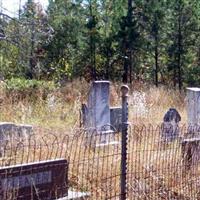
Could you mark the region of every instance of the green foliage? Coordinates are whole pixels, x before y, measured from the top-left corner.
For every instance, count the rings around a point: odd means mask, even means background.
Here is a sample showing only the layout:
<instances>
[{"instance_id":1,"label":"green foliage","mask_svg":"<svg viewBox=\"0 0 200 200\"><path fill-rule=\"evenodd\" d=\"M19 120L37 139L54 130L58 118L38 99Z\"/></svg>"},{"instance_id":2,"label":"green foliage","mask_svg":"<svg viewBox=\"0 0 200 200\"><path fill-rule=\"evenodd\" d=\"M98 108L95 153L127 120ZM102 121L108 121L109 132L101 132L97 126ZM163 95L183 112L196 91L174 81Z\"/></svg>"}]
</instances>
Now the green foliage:
<instances>
[{"instance_id":1,"label":"green foliage","mask_svg":"<svg viewBox=\"0 0 200 200\"><path fill-rule=\"evenodd\" d=\"M190 85L199 85L200 49L200 4L199 0L133 0L117 0L113 1L107 0L49 0L49 5L45 14L39 5L30 0L25 5L19 17L11 20L1 19L1 23L4 28L6 39L0 41L0 76L10 80L8 85L12 86L13 90L18 90L32 88L40 88L38 84L34 83L35 79L40 80L52 80L55 82L60 82L64 79L69 80L79 77L84 77L88 80L95 79L125 80L131 82L135 79L139 80L150 81L156 84L168 84L180 87ZM26 82L25 79L33 79L33 82Z\"/></svg>"},{"instance_id":2,"label":"green foliage","mask_svg":"<svg viewBox=\"0 0 200 200\"><path fill-rule=\"evenodd\" d=\"M187 83L187 85L191 86L195 87L193 86L199 87L200 83L200 67L198 66L192 66L189 68L188 69L187 73L185 73L185 80Z\"/></svg>"},{"instance_id":3,"label":"green foliage","mask_svg":"<svg viewBox=\"0 0 200 200\"><path fill-rule=\"evenodd\" d=\"M30 92L43 91L47 92L47 93L54 90L55 88L55 84L51 81L40 81L32 79L32 80L25 79L21 78L10 78L12 79L5 80L5 87L8 92L26 93L27 91L28 95Z\"/></svg>"}]
</instances>

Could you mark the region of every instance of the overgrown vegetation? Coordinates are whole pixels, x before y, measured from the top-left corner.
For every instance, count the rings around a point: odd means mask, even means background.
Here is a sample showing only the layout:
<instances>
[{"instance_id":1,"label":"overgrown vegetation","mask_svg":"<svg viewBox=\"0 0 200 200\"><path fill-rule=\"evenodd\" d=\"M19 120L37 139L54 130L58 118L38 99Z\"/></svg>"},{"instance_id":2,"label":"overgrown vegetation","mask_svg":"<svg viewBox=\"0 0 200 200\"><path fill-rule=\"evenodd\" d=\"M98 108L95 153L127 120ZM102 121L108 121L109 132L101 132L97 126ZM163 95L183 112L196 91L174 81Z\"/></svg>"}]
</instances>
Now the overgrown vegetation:
<instances>
[{"instance_id":1,"label":"overgrown vegetation","mask_svg":"<svg viewBox=\"0 0 200 200\"><path fill-rule=\"evenodd\" d=\"M120 87L122 81L130 86L129 101L129 121L131 125L128 142L128 194L130 199L189 199L193 197L199 200L198 181L199 170L184 171L182 148L179 139L172 142L164 144L161 137L161 125L165 113L171 107L175 107L181 115L181 123L187 123L185 93L185 86L200 86L200 0L194 0L81 0L49 0L48 8L44 11L39 4L32 0L28 0L17 17L7 15L0 9L0 121L33 124L35 136L23 144L18 145L6 143L5 154L5 160L1 160L2 166L35 161L53 159L62 157L67 159L69 163L69 186L80 191L91 192L91 199L108 199L109 195L113 198L119 190L121 155L121 146L108 146L98 150L91 146L91 139L83 129L79 129L80 125L80 112L81 104L86 102L90 80L111 80L110 100L112 106L120 105L121 100ZM120 141L121 134L114 134L116 141ZM181 137L185 134L184 130L179 132Z\"/></svg>"},{"instance_id":2,"label":"overgrown vegetation","mask_svg":"<svg viewBox=\"0 0 200 200\"><path fill-rule=\"evenodd\" d=\"M187 86L198 86L200 83L199 77L200 51L199 47L200 41L200 21L199 17L200 9L200 4L199 0L164 0L160 1L154 0L118 0L114 1L104 0L49 0L49 4L46 11L42 10L40 4L33 1L29 0L19 12L19 16L14 18L1 12L0 25L0 70L2 79L11 79L13 84L16 80L16 87L18 87L18 79L11 78L19 78L25 79L48 80L53 81L62 85L67 81L79 77L83 77L87 80L100 79L108 79L114 81L132 82L137 80L154 83L157 86L161 84L169 85L181 88Z\"/></svg>"},{"instance_id":3,"label":"overgrown vegetation","mask_svg":"<svg viewBox=\"0 0 200 200\"><path fill-rule=\"evenodd\" d=\"M0 109L1 113L0 117L0 121L11 121L19 123L30 123L39 126L50 127L54 127L55 129L66 128L70 129L75 127L78 128L80 124L80 112L81 104L86 102L87 98L88 88L89 86L87 82L77 80L67 84L65 87L51 89L52 85L45 84L44 88L42 83L35 86L30 80L28 91L30 92L25 93L28 83L25 88L21 82L18 86L12 86L11 82L1 84L1 90ZM185 94L165 87L161 87L157 88L153 86L151 87L137 83L135 83L130 92L129 101L129 119L132 124L150 124L156 125L161 123L166 112L171 107L175 107L180 113L182 118L181 122L186 123ZM112 106L119 106L121 101L120 87L118 83L111 84L111 93L110 100ZM22 88L23 92L20 92ZM46 89L47 86L50 87Z\"/></svg>"}]
</instances>

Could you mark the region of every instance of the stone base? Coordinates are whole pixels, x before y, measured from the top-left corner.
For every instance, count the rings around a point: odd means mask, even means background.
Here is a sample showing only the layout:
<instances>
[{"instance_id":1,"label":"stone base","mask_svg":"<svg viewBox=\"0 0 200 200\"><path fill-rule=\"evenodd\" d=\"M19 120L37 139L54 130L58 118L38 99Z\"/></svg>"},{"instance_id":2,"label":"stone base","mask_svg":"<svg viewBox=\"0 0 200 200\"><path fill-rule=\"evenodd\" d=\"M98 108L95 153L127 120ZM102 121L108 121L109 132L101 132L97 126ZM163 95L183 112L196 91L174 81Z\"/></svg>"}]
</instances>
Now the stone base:
<instances>
[{"instance_id":1,"label":"stone base","mask_svg":"<svg viewBox=\"0 0 200 200\"><path fill-rule=\"evenodd\" d=\"M108 142L96 144L96 147L103 147L111 145L118 145L121 143L118 141L110 141L112 142Z\"/></svg>"},{"instance_id":2,"label":"stone base","mask_svg":"<svg viewBox=\"0 0 200 200\"><path fill-rule=\"evenodd\" d=\"M77 192L69 190L68 191L68 196L66 197L60 198L57 200L84 200L88 198L89 198L90 194L85 192Z\"/></svg>"},{"instance_id":3,"label":"stone base","mask_svg":"<svg viewBox=\"0 0 200 200\"><path fill-rule=\"evenodd\" d=\"M90 136L88 134L88 137L86 139L86 145L93 148L100 147L104 147L110 145L118 145L119 143L119 141L116 141L115 137L114 133L115 134L113 130L107 130L105 131L100 131Z\"/></svg>"}]
</instances>

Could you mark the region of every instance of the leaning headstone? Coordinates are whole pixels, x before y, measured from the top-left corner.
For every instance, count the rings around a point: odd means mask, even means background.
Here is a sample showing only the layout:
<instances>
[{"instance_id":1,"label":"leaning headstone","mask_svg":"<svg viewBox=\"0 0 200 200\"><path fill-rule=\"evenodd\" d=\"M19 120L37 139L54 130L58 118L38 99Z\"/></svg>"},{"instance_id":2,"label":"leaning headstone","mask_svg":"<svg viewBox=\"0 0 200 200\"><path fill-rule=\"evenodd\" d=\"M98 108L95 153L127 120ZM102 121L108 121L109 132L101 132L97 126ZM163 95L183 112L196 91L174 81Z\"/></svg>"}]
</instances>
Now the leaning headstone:
<instances>
[{"instance_id":1,"label":"leaning headstone","mask_svg":"<svg viewBox=\"0 0 200 200\"><path fill-rule=\"evenodd\" d=\"M181 117L177 110L174 108L170 108L164 116L162 126L162 139L167 142L169 141L173 141L175 139L179 136L179 125L178 125L181 120Z\"/></svg>"},{"instance_id":2,"label":"leaning headstone","mask_svg":"<svg viewBox=\"0 0 200 200\"><path fill-rule=\"evenodd\" d=\"M191 126L200 126L200 88L187 88L187 108L188 120L188 124Z\"/></svg>"}]
</instances>

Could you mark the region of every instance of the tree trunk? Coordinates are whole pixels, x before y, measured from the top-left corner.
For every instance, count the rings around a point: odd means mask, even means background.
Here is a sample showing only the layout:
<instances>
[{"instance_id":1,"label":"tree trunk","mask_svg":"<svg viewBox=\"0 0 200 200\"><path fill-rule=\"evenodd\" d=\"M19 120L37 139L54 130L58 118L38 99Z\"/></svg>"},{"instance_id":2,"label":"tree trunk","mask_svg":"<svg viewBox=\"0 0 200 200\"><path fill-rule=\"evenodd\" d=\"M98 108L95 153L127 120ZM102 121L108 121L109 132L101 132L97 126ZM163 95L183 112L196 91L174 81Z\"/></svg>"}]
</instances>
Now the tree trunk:
<instances>
[{"instance_id":1,"label":"tree trunk","mask_svg":"<svg viewBox=\"0 0 200 200\"><path fill-rule=\"evenodd\" d=\"M179 90L183 89L182 88L182 81L181 66L181 62L182 46L182 37L181 22L181 4L180 0L179 1L179 10L178 25L178 56L177 60L178 74L178 80Z\"/></svg>"},{"instance_id":2,"label":"tree trunk","mask_svg":"<svg viewBox=\"0 0 200 200\"><path fill-rule=\"evenodd\" d=\"M110 57L108 52L107 50L106 61L106 67L105 65L106 69L106 77L105 77L108 81L110 77L110 64L109 66L110 62Z\"/></svg>"},{"instance_id":3,"label":"tree trunk","mask_svg":"<svg viewBox=\"0 0 200 200\"><path fill-rule=\"evenodd\" d=\"M154 13L154 25L153 23L154 27L154 37L155 43L154 50L155 66L155 84L157 88L158 86L158 71L159 69L158 58L159 60L158 55L158 45L159 41L158 36L158 30L159 32L158 28L159 30L158 23L158 18L157 13L158 12Z\"/></svg>"},{"instance_id":4,"label":"tree trunk","mask_svg":"<svg viewBox=\"0 0 200 200\"><path fill-rule=\"evenodd\" d=\"M126 54L125 53L124 60L124 71L122 79L124 80L122 80L123 82L123 83L127 84L128 82L128 65L129 67L128 62L128 58Z\"/></svg>"},{"instance_id":5,"label":"tree trunk","mask_svg":"<svg viewBox=\"0 0 200 200\"><path fill-rule=\"evenodd\" d=\"M31 33L31 48L29 62L29 70L28 75L27 73L28 78L32 79L33 77L33 70L35 66L34 61L34 56L35 40L35 32L34 34L35 30L35 24L34 19L32 19L33 21L32 20Z\"/></svg>"},{"instance_id":6,"label":"tree trunk","mask_svg":"<svg viewBox=\"0 0 200 200\"><path fill-rule=\"evenodd\" d=\"M155 52L155 84L157 88L158 86L158 72L159 68L158 61L158 45L157 36L155 39L156 44L155 45L155 50L154 48Z\"/></svg>"},{"instance_id":7,"label":"tree trunk","mask_svg":"<svg viewBox=\"0 0 200 200\"><path fill-rule=\"evenodd\" d=\"M176 83L177 75L176 68L177 66L174 67L173 76L173 80L174 88L176 88Z\"/></svg>"},{"instance_id":8,"label":"tree trunk","mask_svg":"<svg viewBox=\"0 0 200 200\"><path fill-rule=\"evenodd\" d=\"M130 83L132 83L132 64L133 66L132 59L132 52L133 54L132 50L132 46L128 43L130 43L130 39L129 40L127 43L128 57L128 58L129 78ZM128 23L131 24L132 22L133 13L132 0L128 0L128 14L127 12ZM127 75L128 77L128 73L127 71ZM128 37L130 38L130 36Z\"/></svg>"},{"instance_id":9,"label":"tree trunk","mask_svg":"<svg viewBox=\"0 0 200 200\"><path fill-rule=\"evenodd\" d=\"M130 84L132 84L132 71L133 65L132 54L132 50L130 51L129 62L129 66L130 70L129 71L130 75L129 73Z\"/></svg>"}]
</instances>

